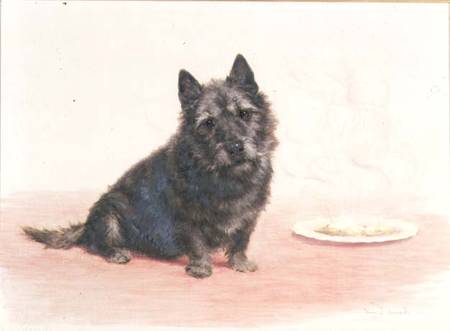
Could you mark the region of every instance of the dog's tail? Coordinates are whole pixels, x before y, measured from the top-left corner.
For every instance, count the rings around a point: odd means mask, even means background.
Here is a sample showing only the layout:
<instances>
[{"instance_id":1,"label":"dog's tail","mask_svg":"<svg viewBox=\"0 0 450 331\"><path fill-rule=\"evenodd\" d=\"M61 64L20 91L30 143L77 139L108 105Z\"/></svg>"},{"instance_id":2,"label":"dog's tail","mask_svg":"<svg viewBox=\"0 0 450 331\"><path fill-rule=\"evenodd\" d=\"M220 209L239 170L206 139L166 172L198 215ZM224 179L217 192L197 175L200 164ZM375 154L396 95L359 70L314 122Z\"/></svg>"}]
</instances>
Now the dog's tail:
<instances>
[{"instance_id":1,"label":"dog's tail","mask_svg":"<svg viewBox=\"0 0 450 331\"><path fill-rule=\"evenodd\" d=\"M59 228L55 230L42 229L38 229L31 227L26 226L22 228L26 235L30 238L38 242L45 244L46 248L63 249L67 249L79 243L82 237L85 230L85 226L83 222L78 224L71 225L66 228Z\"/></svg>"}]
</instances>

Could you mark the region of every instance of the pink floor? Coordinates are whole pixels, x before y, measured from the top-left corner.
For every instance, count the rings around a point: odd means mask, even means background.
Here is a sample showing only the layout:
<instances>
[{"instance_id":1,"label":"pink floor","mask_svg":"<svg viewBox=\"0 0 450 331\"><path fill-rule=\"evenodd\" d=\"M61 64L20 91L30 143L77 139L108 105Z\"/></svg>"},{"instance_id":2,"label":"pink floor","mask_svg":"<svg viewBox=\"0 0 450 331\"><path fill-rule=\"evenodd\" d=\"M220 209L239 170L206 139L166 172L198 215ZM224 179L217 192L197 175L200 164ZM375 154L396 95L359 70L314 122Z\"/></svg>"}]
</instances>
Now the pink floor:
<instances>
[{"instance_id":1,"label":"pink floor","mask_svg":"<svg viewBox=\"0 0 450 331\"><path fill-rule=\"evenodd\" d=\"M300 219L291 213L292 207L281 201L274 201L263 216L253 237L249 255L259 263L259 271L251 274L237 273L227 268L221 255L216 256L213 276L204 280L192 279L184 274L185 259L174 262L163 262L137 256L127 265L108 264L98 257L90 255L78 248L65 251L43 249L41 245L27 240L20 232L20 225L51 226L62 225L83 219L97 195L92 193L19 194L2 201L0 239L2 250L0 257L2 284L7 309L12 322L40 324L51 323L90 324L130 323L134 324L184 326L253 326L297 322L310 318L347 310L362 309L373 303L390 303L407 304L414 300L415 288L439 272L450 269L450 223L441 217L430 215L396 215L419 224L420 232L415 238L394 243L369 245L327 245L291 235L290 226Z\"/></svg>"}]
</instances>

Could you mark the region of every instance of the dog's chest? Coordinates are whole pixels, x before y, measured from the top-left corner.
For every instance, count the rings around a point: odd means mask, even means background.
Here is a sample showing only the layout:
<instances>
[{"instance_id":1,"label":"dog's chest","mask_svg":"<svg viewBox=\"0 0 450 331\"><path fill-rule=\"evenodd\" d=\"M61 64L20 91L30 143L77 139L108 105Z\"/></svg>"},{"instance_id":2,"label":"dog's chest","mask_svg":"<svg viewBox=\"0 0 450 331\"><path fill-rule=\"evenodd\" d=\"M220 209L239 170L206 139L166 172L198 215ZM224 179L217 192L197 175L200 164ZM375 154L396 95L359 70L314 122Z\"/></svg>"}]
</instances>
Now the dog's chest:
<instances>
[{"instance_id":1,"label":"dog's chest","mask_svg":"<svg viewBox=\"0 0 450 331\"><path fill-rule=\"evenodd\" d=\"M184 191L181 195L184 201L182 209L187 217L205 226L205 231L209 233L213 236L226 237L231 235L240 229L245 228L247 223L253 222L266 202L268 194L268 185L270 178L270 172L263 169L255 169L255 173L249 174L247 178L221 178L206 176L201 176L195 171L189 172L186 181L186 185Z\"/></svg>"},{"instance_id":2,"label":"dog's chest","mask_svg":"<svg viewBox=\"0 0 450 331\"><path fill-rule=\"evenodd\" d=\"M228 243L232 240L233 235L239 231L245 229L246 220L239 218L232 218L227 221L214 219L209 220L200 227L200 231L202 231L206 244L212 249L222 247Z\"/></svg>"},{"instance_id":3,"label":"dog's chest","mask_svg":"<svg viewBox=\"0 0 450 331\"><path fill-rule=\"evenodd\" d=\"M237 231L245 226L245 222L244 219L240 218L233 218L228 221L229 222L219 223L217 224L216 228L222 235L226 236L230 236Z\"/></svg>"},{"instance_id":4,"label":"dog's chest","mask_svg":"<svg viewBox=\"0 0 450 331\"><path fill-rule=\"evenodd\" d=\"M238 231L247 227L248 223L253 222L257 215L260 208L257 197L258 188L255 188L234 199L228 200L229 199L214 200L205 207L202 208L204 219L208 224L208 226L212 235L218 238L228 238Z\"/></svg>"},{"instance_id":5,"label":"dog's chest","mask_svg":"<svg viewBox=\"0 0 450 331\"><path fill-rule=\"evenodd\" d=\"M190 174L187 179L186 197L202 207L208 209L213 209L219 212L224 210L228 213L233 211L240 213L243 208L247 207L251 207L254 202L256 196L255 192L259 192L259 196L264 192L267 185L267 176L262 169L255 169L255 173L247 175L245 178L228 177L205 176L199 173L194 172Z\"/></svg>"}]
</instances>

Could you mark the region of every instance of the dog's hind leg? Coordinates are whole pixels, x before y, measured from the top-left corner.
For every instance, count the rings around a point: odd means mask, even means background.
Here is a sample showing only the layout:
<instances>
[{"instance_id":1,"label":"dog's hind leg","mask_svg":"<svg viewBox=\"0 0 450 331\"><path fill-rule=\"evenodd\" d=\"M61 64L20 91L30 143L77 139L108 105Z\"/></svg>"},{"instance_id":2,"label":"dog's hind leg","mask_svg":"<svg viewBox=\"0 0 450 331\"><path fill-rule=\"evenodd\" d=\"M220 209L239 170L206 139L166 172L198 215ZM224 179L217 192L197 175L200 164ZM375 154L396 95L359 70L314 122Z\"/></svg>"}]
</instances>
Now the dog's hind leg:
<instances>
[{"instance_id":1,"label":"dog's hind leg","mask_svg":"<svg viewBox=\"0 0 450 331\"><path fill-rule=\"evenodd\" d=\"M122 232L119 221L117 216L111 213L95 219L95 221L89 223L86 230L87 248L92 252L102 256L109 262L122 264L131 261L131 254L124 246L124 239L122 235Z\"/></svg>"},{"instance_id":2,"label":"dog's hind leg","mask_svg":"<svg viewBox=\"0 0 450 331\"><path fill-rule=\"evenodd\" d=\"M124 249L115 248L111 254L106 258L107 261L112 263L123 264L127 263L132 259L131 254L128 250Z\"/></svg>"},{"instance_id":3,"label":"dog's hind leg","mask_svg":"<svg viewBox=\"0 0 450 331\"><path fill-rule=\"evenodd\" d=\"M124 235L125 232L122 226L123 222L129 217L130 206L127 197L123 194L119 192L108 192L101 197L94 205L91 209L86 223L85 240L86 247L92 252L104 257L108 262L117 263L128 263L131 259L131 255L127 248L127 241Z\"/></svg>"},{"instance_id":4,"label":"dog's hind leg","mask_svg":"<svg viewBox=\"0 0 450 331\"><path fill-rule=\"evenodd\" d=\"M128 202L124 196L116 193L103 196L93 207L90 211L86 225L85 236L85 245L90 251L103 257L109 262L122 264L130 261L132 256L127 247L123 229L120 222L126 218L128 213Z\"/></svg>"},{"instance_id":5,"label":"dog's hind leg","mask_svg":"<svg viewBox=\"0 0 450 331\"><path fill-rule=\"evenodd\" d=\"M127 249L121 248L124 242L121 232L120 224L117 218L113 215L109 216L104 219L105 225L105 242L106 246L109 250L108 254L106 257L107 261L121 264L129 262L131 259L131 254Z\"/></svg>"}]
</instances>

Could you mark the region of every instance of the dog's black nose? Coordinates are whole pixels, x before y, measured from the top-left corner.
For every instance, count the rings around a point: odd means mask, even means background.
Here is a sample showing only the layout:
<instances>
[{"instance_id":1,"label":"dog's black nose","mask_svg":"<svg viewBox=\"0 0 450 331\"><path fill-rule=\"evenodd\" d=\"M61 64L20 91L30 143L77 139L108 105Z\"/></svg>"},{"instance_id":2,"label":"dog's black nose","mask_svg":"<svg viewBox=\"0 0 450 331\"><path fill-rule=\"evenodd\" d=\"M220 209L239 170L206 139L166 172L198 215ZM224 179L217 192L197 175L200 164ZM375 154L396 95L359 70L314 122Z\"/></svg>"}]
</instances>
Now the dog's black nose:
<instances>
[{"instance_id":1,"label":"dog's black nose","mask_svg":"<svg viewBox=\"0 0 450 331\"><path fill-rule=\"evenodd\" d=\"M244 151L244 147L243 143L239 141L234 141L236 142L229 143L228 146L228 150L230 154L236 154L241 153Z\"/></svg>"}]
</instances>

